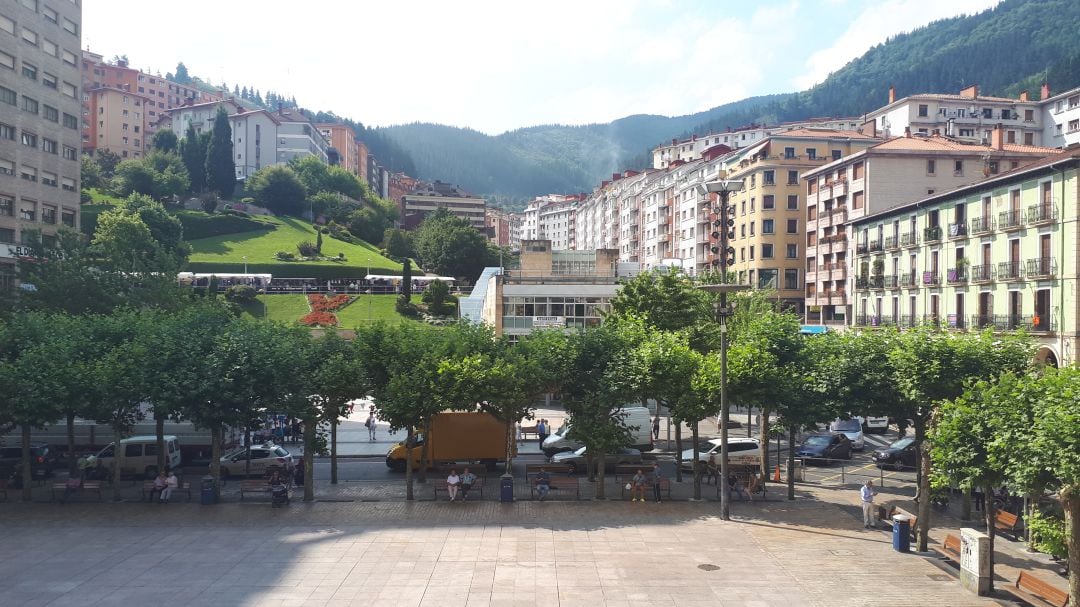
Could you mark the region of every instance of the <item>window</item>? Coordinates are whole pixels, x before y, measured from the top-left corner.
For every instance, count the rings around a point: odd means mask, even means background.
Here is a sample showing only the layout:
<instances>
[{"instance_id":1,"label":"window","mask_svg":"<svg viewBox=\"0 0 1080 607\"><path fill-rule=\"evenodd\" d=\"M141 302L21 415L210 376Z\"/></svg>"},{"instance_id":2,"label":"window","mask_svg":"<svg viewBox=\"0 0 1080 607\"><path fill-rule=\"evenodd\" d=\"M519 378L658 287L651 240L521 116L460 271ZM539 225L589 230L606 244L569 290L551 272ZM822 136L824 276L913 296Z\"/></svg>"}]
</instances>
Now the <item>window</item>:
<instances>
[{"instance_id":1,"label":"window","mask_svg":"<svg viewBox=\"0 0 1080 607\"><path fill-rule=\"evenodd\" d=\"M788 195L787 200L787 210L797 210L799 206L798 201L798 195Z\"/></svg>"},{"instance_id":2,"label":"window","mask_svg":"<svg viewBox=\"0 0 1080 607\"><path fill-rule=\"evenodd\" d=\"M16 130L13 126L2 123L0 123L0 139L14 140L16 135Z\"/></svg>"},{"instance_id":3,"label":"window","mask_svg":"<svg viewBox=\"0 0 1080 607\"><path fill-rule=\"evenodd\" d=\"M17 105L17 94L12 90L2 86L0 86L0 101L12 105Z\"/></svg>"},{"instance_id":4,"label":"window","mask_svg":"<svg viewBox=\"0 0 1080 607\"><path fill-rule=\"evenodd\" d=\"M773 258L773 245L766 243L762 245L762 259L769 259Z\"/></svg>"},{"instance_id":5,"label":"window","mask_svg":"<svg viewBox=\"0 0 1080 607\"><path fill-rule=\"evenodd\" d=\"M787 219L787 234L794 234L798 233L798 219Z\"/></svg>"},{"instance_id":6,"label":"window","mask_svg":"<svg viewBox=\"0 0 1080 607\"><path fill-rule=\"evenodd\" d=\"M763 174L763 185L775 185L775 171L771 170L766 170Z\"/></svg>"},{"instance_id":7,"label":"window","mask_svg":"<svg viewBox=\"0 0 1080 607\"><path fill-rule=\"evenodd\" d=\"M21 142L24 146L36 148L37 147L38 139L36 135L26 131L21 132Z\"/></svg>"},{"instance_id":8,"label":"window","mask_svg":"<svg viewBox=\"0 0 1080 607\"><path fill-rule=\"evenodd\" d=\"M63 20L63 29L69 33L78 37L79 33L79 25L69 19L65 18Z\"/></svg>"},{"instance_id":9,"label":"window","mask_svg":"<svg viewBox=\"0 0 1080 607\"><path fill-rule=\"evenodd\" d=\"M15 243L15 233L14 229L4 228L0 228L0 242L7 243ZM4 200L3 197L0 197L0 205L3 205ZM2 211L2 206L0 206L0 211Z\"/></svg>"},{"instance_id":10,"label":"window","mask_svg":"<svg viewBox=\"0 0 1080 607\"><path fill-rule=\"evenodd\" d=\"M831 156L832 160L838 160L842 158L842 150L832 150L831 152Z\"/></svg>"},{"instance_id":11,"label":"window","mask_svg":"<svg viewBox=\"0 0 1080 607\"><path fill-rule=\"evenodd\" d=\"M982 111L982 117L988 119L992 119L993 112L993 108L983 108Z\"/></svg>"},{"instance_id":12,"label":"window","mask_svg":"<svg viewBox=\"0 0 1080 607\"><path fill-rule=\"evenodd\" d=\"M15 58L14 56L0 50L0 67L5 67L14 70L15 66Z\"/></svg>"},{"instance_id":13,"label":"window","mask_svg":"<svg viewBox=\"0 0 1080 607\"><path fill-rule=\"evenodd\" d=\"M27 78L36 81L38 73L37 67L27 63L22 63L22 75Z\"/></svg>"},{"instance_id":14,"label":"window","mask_svg":"<svg viewBox=\"0 0 1080 607\"><path fill-rule=\"evenodd\" d=\"M33 46L37 46L37 42L38 38L36 33L24 27L21 32L22 37L23 41Z\"/></svg>"},{"instance_id":15,"label":"window","mask_svg":"<svg viewBox=\"0 0 1080 607\"><path fill-rule=\"evenodd\" d=\"M33 202L24 200L22 203L29 206L20 206L19 211L19 219L25 221L35 221L36 217L36 212Z\"/></svg>"},{"instance_id":16,"label":"window","mask_svg":"<svg viewBox=\"0 0 1080 607\"><path fill-rule=\"evenodd\" d=\"M58 88L57 87L57 77L54 75L47 72L42 73L42 84L47 87L54 89Z\"/></svg>"},{"instance_id":17,"label":"window","mask_svg":"<svg viewBox=\"0 0 1080 607\"><path fill-rule=\"evenodd\" d=\"M13 197L5 195L0 195L0 216L5 216L10 217L14 215L14 207L15 201ZM13 242L13 234L11 239L6 242ZM0 238L1 242L4 238Z\"/></svg>"},{"instance_id":18,"label":"window","mask_svg":"<svg viewBox=\"0 0 1080 607\"><path fill-rule=\"evenodd\" d=\"M1009 143L1016 143L1016 132L1011 130L1010 129L1007 133L1006 142Z\"/></svg>"},{"instance_id":19,"label":"window","mask_svg":"<svg viewBox=\"0 0 1080 607\"><path fill-rule=\"evenodd\" d=\"M63 115L63 126L73 129L78 129L78 117L65 113Z\"/></svg>"},{"instance_id":20,"label":"window","mask_svg":"<svg viewBox=\"0 0 1080 607\"><path fill-rule=\"evenodd\" d=\"M787 174L787 185L797 185L799 180L799 174L797 170L789 170Z\"/></svg>"},{"instance_id":21,"label":"window","mask_svg":"<svg viewBox=\"0 0 1080 607\"><path fill-rule=\"evenodd\" d=\"M76 55L72 52L64 49L62 53L62 58L64 62L72 66L77 66L77 60Z\"/></svg>"},{"instance_id":22,"label":"window","mask_svg":"<svg viewBox=\"0 0 1080 607\"><path fill-rule=\"evenodd\" d=\"M959 131L959 137L974 137L974 129L968 128L960 128Z\"/></svg>"},{"instance_id":23,"label":"window","mask_svg":"<svg viewBox=\"0 0 1080 607\"><path fill-rule=\"evenodd\" d=\"M0 158L0 175L6 175L10 176L14 175L14 171L15 165L13 161L5 160Z\"/></svg>"},{"instance_id":24,"label":"window","mask_svg":"<svg viewBox=\"0 0 1080 607\"><path fill-rule=\"evenodd\" d=\"M42 116L47 120L54 122L59 122L59 113L57 109L48 105L42 105Z\"/></svg>"},{"instance_id":25,"label":"window","mask_svg":"<svg viewBox=\"0 0 1080 607\"><path fill-rule=\"evenodd\" d=\"M78 161L78 153L76 148L70 146L64 145L62 149L63 152L62 157L67 160Z\"/></svg>"},{"instance_id":26,"label":"window","mask_svg":"<svg viewBox=\"0 0 1080 607\"><path fill-rule=\"evenodd\" d=\"M963 160L954 160L954 176L963 176Z\"/></svg>"},{"instance_id":27,"label":"window","mask_svg":"<svg viewBox=\"0 0 1080 607\"><path fill-rule=\"evenodd\" d=\"M37 182L37 171L35 168L23 166L20 166L20 177L25 180L33 182Z\"/></svg>"},{"instance_id":28,"label":"window","mask_svg":"<svg viewBox=\"0 0 1080 607\"><path fill-rule=\"evenodd\" d=\"M784 152L784 159L791 159L795 158L795 147L785 147Z\"/></svg>"},{"instance_id":29,"label":"window","mask_svg":"<svg viewBox=\"0 0 1080 607\"><path fill-rule=\"evenodd\" d=\"M41 176L41 183L48 186L53 187L58 187L57 175L53 173L42 171Z\"/></svg>"},{"instance_id":30,"label":"window","mask_svg":"<svg viewBox=\"0 0 1080 607\"><path fill-rule=\"evenodd\" d=\"M65 177L61 178L61 188L65 191L73 192L76 188L76 185L74 179Z\"/></svg>"},{"instance_id":31,"label":"window","mask_svg":"<svg viewBox=\"0 0 1080 607\"><path fill-rule=\"evenodd\" d=\"M59 147L57 142L53 140L42 138L42 150L47 153L54 154L58 154L59 150Z\"/></svg>"},{"instance_id":32,"label":"window","mask_svg":"<svg viewBox=\"0 0 1080 607\"><path fill-rule=\"evenodd\" d=\"M799 288L799 269L784 269L784 289L789 290L795 290Z\"/></svg>"},{"instance_id":33,"label":"window","mask_svg":"<svg viewBox=\"0 0 1080 607\"><path fill-rule=\"evenodd\" d=\"M928 105L924 104L920 104L918 107L918 117L928 117Z\"/></svg>"},{"instance_id":34,"label":"window","mask_svg":"<svg viewBox=\"0 0 1080 607\"><path fill-rule=\"evenodd\" d=\"M36 115L38 113L38 109L39 105L37 100L31 98L24 95L22 98L21 108L25 111L32 113Z\"/></svg>"},{"instance_id":35,"label":"window","mask_svg":"<svg viewBox=\"0 0 1080 607\"><path fill-rule=\"evenodd\" d=\"M755 257L755 247L754 245L750 245L749 250L749 259L754 261Z\"/></svg>"},{"instance_id":36,"label":"window","mask_svg":"<svg viewBox=\"0 0 1080 607\"><path fill-rule=\"evenodd\" d=\"M38 8L37 4L37 0L21 0L21 4L26 8L32 11L36 12Z\"/></svg>"},{"instance_id":37,"label":"window","mask_svg":"<svg viewBox=\"0 0 1080 607\"><path fill-rule=\"evenodd\" d=\"M861 179L863 176L863 171L864 167L862 162L852 164L852 179L855 180Z\"/></svg>"},{"instance_id":38,"label":"window","mask_svg":"<svg viewBox=\"0 0 1080 607\"><path fill-rule=\"evenodd\" d=\"M816 153L816 149L812 148L809 148L805 151L807 151L807 155L808 159L812 160L816 160L817 158Z\"/></svg>"},{"instance_id":39,"label":"window","mask_svg":"<svg viewBox=\"0 0 1080 607\"><path fill-rule=\"evenodd\" d=\"M774 209L775 205L774 199L774 195L764 195L763 198L762 208L768 210Z\"/></svg>"},{"instance_id":40,"label":"window","mask_svg":"<svg viewBox=\"0 0 1080 607\"><path fill-rule=\"evenodd\" d=\"M798 257L798 244L786 244L786 258L793 259Z\"/></svg>"},{"instance_id":41,"label":"window","mask_svg":"<svg viewBox=\"0 0 1080 607\"><path fill-rule=\"evenodd\" d=\"M770 219L765 219L767 220L763 220L763 225L762 234L774 234L774 220ZM751 226L751 233L753 233L753 223Z\"/></svg>"},{"instance_id":42,"label":"window","mask_svg":"<svg viewBox=\"0 0 1080 607\"><path fill-rule=\"evenodd\" d=\"M1080 119L1073 119L1068 122L1068 132L1070 133L1075 132L1080 129Z\"/></svg>"},{"instance_id":43,"label":"window","mask_svg":"<svg viewBox=\"0 0 1080 607\"><path fill-rule=\"evenodd\" d=\"M75 227L75 212L67 209L63 209L61 213L61 223L66 226L73 228Z\"/></svg>"},{"instance_id":44,"label":"window","mask_svg":"<svg viewBox=\"0 0 1080 607\"><path fill-rule=\"evenodd\" d=\"M15 24L13 20L4 15L0 15L0 30L9 34L14 35L15 33Z\"/></svg>"},{"instance_id":45,"label":"window","mask_svg":"<svg viewBox=\"0 0 1080 607\"><path fill-rule=\"evenodd\" d=\"M61 91L62 91L64 95L68 96L74 99L78 98L76 85L70 83L65 81L63 82Z\"/></svg>"},{"instance_id":46,"label":"window","mask_svg":"<svg viewBox=\"0 0 1080 607\"><path fill-rule=\"evenodd\" d=\"M50 224L56 224L56 207L43 207L41 214L41 219L43 223Z\"/></svg>"},{"instance_id":47,"label":"window","mask_svg":"<svg viewBox=\"0 0 1080 607\"><path fill-rule=\"evenodd\" d=\"M46 6L42 10L42 14L46 20L57 25L58 21L58 16L56 11Z\"/></svg>"},{"instance_id":48,"label":"window","mask_svg":"<svg viewBox=\"0 0 1080 607\"><path fill-rule=\"evenodd\" d=\"M1024 145L1033 146L1034 144L1034 133L1028 132L1024 134Z\"/></svg>"}]
</instances>

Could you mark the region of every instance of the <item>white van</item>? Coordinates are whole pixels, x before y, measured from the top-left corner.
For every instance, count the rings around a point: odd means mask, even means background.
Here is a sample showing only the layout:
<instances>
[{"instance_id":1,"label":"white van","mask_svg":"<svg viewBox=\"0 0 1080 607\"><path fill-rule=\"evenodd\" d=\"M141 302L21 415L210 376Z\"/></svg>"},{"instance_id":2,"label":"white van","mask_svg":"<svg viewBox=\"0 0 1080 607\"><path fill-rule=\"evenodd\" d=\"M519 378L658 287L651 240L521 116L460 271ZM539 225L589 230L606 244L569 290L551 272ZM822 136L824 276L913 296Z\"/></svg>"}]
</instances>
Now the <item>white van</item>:
<instances>
[{"instance_id":1,"label":"white van","mask_svg":"<svg viewBox=\"0 0 1080 607\"><path fill-rule=\"evenodd\" d=\"M149 479L156 477L158 472L157 445L157 437L152 435L139 435L120 440L119 467L121 474L140 474ZM173 435L166 435L164 438L166 454L165 459L166 468L175 469L181 466L181 456L180 447L177 437ZM105 468L111 468L115 454L115 443L111 443L97 454L97 458Z\"/></svg>"},{"instance_id":2,"label":"white van","mask_svg":"<svg viewBox=\"0 0 1080 607\"><path fill-rule=\"evenodd\" d=\"M641 406L630 406L620 408L624 427L630 428L631 440L629 446L644 451L649 451L653 450L652 423L652 417L648 408ZM576 450L584 445L580 443L566 438L571 424L568 419L559 429L545 439L542 445L542 449L545 455L549 457L560 452Z\"/></svg>"}]
</instances>

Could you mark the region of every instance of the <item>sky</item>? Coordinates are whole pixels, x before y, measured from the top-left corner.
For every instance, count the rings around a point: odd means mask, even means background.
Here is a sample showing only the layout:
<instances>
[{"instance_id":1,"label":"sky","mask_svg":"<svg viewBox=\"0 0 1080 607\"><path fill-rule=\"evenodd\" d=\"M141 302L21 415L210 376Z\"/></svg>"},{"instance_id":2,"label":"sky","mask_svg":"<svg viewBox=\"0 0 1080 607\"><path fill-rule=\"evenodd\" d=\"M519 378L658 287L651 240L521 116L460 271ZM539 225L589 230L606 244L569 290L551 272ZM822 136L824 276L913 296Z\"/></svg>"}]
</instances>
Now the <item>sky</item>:
<instances>
[{"instance_id":1,"label":"sky","mask_svg":"<svg viewBox=\"0 0 1080 607\"><path fill-rule=\"evenodd\" d=\"M373 127L424 121L471 128L490 134L541 124L579 124L606 122L632 114L684 115L753 96L806 89L888 37L951 16L975 13L995 5L997 0L554 0L541 3L500 0L393 0L385 2L342 0L235 0L231 2L188 0L179 4L128 0L87 0L83 7L83 46L106 56L127 55L132 67L164 75L183 61L190 73L214 84L246 86L295 97L302 107L333 112Z\"/></svg>"}]
</instances>

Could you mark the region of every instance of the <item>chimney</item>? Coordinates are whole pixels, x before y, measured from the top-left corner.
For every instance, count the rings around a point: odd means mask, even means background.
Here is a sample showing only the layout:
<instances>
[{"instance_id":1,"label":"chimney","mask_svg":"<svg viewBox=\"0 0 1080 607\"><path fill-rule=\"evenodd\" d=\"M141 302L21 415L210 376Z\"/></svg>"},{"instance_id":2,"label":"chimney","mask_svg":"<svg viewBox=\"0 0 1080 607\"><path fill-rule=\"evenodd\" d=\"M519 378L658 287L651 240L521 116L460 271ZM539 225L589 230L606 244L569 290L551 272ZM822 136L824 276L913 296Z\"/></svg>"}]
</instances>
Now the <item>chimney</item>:
<instances>
[{"instance_id":1,"label":"chimney","mask_svg":"<svg viewBox=\"0 0 1080 607\"><path fill-rule=\"evenodd\" d=\"M1003 146L1004 132L1002 123L997 123L994 127L991 134L991 147L996 150L1002 150Z\"/></svg>"},{"instance_id":2,"label":"chimney","mask_svg":"<svg viewBox=\"0 0 1080 607\"><path fill-rule=\"evenodd\" d=\"M894 103L896 99L896 94L894 85L890 85L888 91L888 103L890 104Z\"/></svg>"},{"instance_id":3,"label":"chimney","mask_svg":"<svg viewBox=\"0 0 1080 607\"><path fill-rule=\"evenodd\" d=\"M612 181L616 181L620 179L621 178L621 174L619 173L613 173L612 176Z\"/></svg>"},{"instance_id":4,"label":"chimney","mask_svg":"<svg viewBox=\"0 0 1080 607\"><path fill-rule=\"evenodd\" d=\"M282 102L278 102L277 107L278 116L283 115L283 106Z\"/></svg>"},{"instance_id":5,"label":"chimney","mask_svg":"<svg viewBox=\"0 0 1080 607\"><path fill-rule=\"evenodd\" d=\"M974 99L978 97L978 85L972 85L963 89L959 92L959 96L966 98Z\"/></svg>"},{"instance_id":6,"label":"chimney","mask_svg":"<svg viewBox=\"0 0 1080 607\"><path fill-rule=\"evenodd\" d=\"M674 146L678 144L678 140L674 138L671 141L671 145Z\"/></svg>"},{"instance_id":7,"label":"chimney","mask_svg":"<svg viewBox=\"0 0 1080 607\"><path fill-rule=\"evenodd\" d=\"M911 130L910 126L906 126L905 129L904 134L905 138L911 138Z\"/></svg>"},{"instance_id":8,"label":"chimney","mask_svg":"<svg viewBox=\"0 0 1080 607\"><path fill-rule=\"evenodd\" d=\"M1020 92L1019 96L1019 100L1023 102L1028 102L1030 99L1029 92L1028 90L1024 90Z\"/></svg>"},{"instance_id":9,"label":"chimney","mask_svg":"<svg viewBox=\"0 0 1080 607\"><path fill-rule=\"evenodd\" d=\"M1041 87L1041 100L1047 100L1051 95L1050 85L1046 82L1044 82Z\"/></svg>"}]
</instances>

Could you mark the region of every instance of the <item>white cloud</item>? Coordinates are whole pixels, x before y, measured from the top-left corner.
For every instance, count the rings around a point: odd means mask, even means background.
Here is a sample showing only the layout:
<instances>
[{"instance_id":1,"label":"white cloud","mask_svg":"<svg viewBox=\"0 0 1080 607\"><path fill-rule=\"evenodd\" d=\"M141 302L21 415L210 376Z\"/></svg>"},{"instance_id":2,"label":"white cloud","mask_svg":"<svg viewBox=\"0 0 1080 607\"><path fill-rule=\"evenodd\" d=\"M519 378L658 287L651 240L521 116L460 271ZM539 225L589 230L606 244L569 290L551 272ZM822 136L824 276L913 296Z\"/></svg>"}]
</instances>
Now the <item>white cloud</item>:
<instances>
[{"instance_id":1,"label":"white cloud","mask_svg":"<svg viewBox=\"0 0 1080 607\"><path fill-rule=\"evenodd\" d=\"M812 53L806 61L806 71L794 79L793 84L799 89L806 89L824 80L832 72L837 70L875 45L885 41L890 36L909 31L938 19L964 14L973 14L996 5L1001 0L952 0L948 2L937 0L887 0L875 1L852 21L845 32L830 46Z\"/></svg>"}]
</instances>

